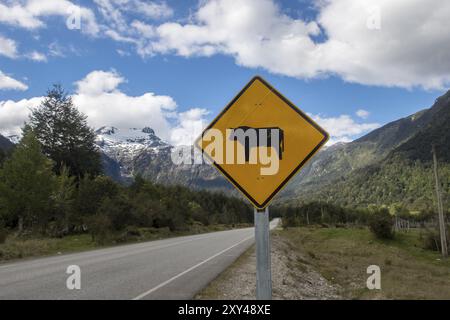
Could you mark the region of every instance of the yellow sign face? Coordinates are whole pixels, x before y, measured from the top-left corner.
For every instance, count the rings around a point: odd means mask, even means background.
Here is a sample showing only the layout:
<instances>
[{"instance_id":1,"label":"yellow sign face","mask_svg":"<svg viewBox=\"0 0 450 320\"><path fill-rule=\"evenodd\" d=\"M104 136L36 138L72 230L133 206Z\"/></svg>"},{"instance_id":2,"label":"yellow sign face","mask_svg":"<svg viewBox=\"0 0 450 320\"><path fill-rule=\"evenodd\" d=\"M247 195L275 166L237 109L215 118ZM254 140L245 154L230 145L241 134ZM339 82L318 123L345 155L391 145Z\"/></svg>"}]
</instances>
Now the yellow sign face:
<instances>
[{"instance_id":1,"label":"yellow sign face","mask_svg":"<svg viewBox=\"0 0 450 320\"><path fill-rule=\"evenodd\" d=\"M300 169L327 141L329 137L328 133L277 91L263 79L257 76L252 79L244 88L225 108L204 131L201 136L196 142L196 146L201 150L205 158L211 161L215 167L259 209L265 208L273 198Z\"/></svg>"}]
</instances>

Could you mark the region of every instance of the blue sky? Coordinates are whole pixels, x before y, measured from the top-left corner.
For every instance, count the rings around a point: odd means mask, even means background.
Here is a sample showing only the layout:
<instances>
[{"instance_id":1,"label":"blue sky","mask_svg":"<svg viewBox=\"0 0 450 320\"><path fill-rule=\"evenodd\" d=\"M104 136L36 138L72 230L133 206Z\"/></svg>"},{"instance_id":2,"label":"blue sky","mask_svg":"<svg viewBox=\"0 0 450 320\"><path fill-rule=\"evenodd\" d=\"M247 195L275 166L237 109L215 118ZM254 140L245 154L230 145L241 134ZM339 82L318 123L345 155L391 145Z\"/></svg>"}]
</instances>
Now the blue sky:
<instances>
[{"instance_id":1,"label":"blue sky","mask_svg":"<svg viewBox=\"0 0 450 320\"><path fill-rule=\"evenodd\" d=\"M331 142L351 140L381 125L432 105L435 99L446 91L449 81L449 64L439 65L440 59L449 61L447 48L438 48L434 56L423 58L420 35L410 39L409 33L426 25L438 47L449 40L443 24L441 29L434 29L429 13L418 17L415 22L408 21L385 1L330 0L326 6L316 1L295 1L249 0L235 1L233 7L228 0L195 1L148 1L132 0L60 1L56 6L53 0L27 1L0 0L0 9L7 14L0 17L0 134L14 134L26 118L28 108L33 106L53 83L59 82L71 93L77 96L74 100L80 104L80 109L93 119L91 125L141 126L148 122L164 138L175 143L186 143L185 139L174 137L173 132L184 135L200 122L204 124L213 118L255 74L261 75L292 101L324 125L334 138ZM65 22L71 17L80 17L81 29L69 30ZM431 9L417 0L414 5L404 8L413 13ZM80 84L83 80L87 85L100 87L95 93L82 92ZM403 38L401 30L410 30ZM269 28L260 22L267 21ZM422 45L430 46L429 40Z\"/></svg>"}]
</instances>

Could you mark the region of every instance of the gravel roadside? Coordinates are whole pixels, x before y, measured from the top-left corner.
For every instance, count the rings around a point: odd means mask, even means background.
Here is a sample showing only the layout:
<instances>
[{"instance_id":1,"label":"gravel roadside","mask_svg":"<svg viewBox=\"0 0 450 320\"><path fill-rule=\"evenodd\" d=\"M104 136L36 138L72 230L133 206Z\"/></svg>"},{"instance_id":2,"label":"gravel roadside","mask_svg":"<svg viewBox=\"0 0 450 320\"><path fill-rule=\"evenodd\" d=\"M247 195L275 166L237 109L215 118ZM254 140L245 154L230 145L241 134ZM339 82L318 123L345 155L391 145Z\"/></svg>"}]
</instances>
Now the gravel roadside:
<instances>
[{"instance_id":1,"label":"gravel roadside","mask_svg":"<svg viewBox=\"0 0 450 320\"><path fill-rule=\"evenodd\" d=\"M292 246L287 239L283 238L275 232L271 234L271 253L272 275L273 299L292 300L312 299L316 300L321 299L341 299L338 293L339 288L331 284L310 266L305 258L293 252L290 248ZM255 298L256 263L255 248L253 246L208 286L196 295L195 299L251 300Z\"/></svg>"}]
</instances>

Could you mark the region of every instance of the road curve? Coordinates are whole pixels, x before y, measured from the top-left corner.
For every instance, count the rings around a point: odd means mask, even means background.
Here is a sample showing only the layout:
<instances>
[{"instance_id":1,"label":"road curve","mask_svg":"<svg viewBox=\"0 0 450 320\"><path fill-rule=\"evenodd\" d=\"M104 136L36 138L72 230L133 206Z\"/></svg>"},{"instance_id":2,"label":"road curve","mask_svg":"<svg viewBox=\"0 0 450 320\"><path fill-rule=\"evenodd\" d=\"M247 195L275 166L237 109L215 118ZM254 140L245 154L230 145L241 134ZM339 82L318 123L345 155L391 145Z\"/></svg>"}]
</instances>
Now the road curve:
<instances>
[{"instance_id":1,"label":"road curve","mask_svg":"<svg viewBox=\"0 0 450 320\"><path fill-rule=\"evenodd\" d=\"M190 299L254 243L254 228L246 228L148 242L114 247L72 254L37 259L0 265L0 299ZM69 275L66 271L69 265L78 265L81 270L81 289L68 290L66 284ZM271 228L275 227L278 221L271 221Z\"/></svg>"}]
</instances>

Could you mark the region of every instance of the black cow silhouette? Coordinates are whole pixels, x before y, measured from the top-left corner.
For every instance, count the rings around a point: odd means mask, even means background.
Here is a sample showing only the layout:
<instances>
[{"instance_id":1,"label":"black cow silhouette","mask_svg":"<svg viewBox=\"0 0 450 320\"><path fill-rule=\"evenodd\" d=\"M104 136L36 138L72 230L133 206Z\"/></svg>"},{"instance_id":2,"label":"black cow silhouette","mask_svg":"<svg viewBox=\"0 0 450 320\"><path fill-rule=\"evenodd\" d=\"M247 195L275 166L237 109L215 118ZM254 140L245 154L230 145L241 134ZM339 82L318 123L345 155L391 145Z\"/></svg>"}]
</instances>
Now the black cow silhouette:
<instances>
[{"instance_id":1,"label":"black cow silhouette","mask_svg":"<svg viewBox=\"0 0 450 320\"><path fill-rule=\"evenodd\" d=\"M231 128L232 132L231 136L231 140L238 141L244 144L245 152L245 162L249 162L250 158L250 149L254 147L272 147L272 129L276 129L279 133L278 138L278 150L276 150L279 160L282 160L282 154L284 151L284 132L281 128L277 127L269 127L255 128L247 126L242 126L235 128ZM250 145L250 141L249 137L244 134L250 129L256 131L256 146ZM260 130L267 130L267 142L260 141L260 133L259 135ZM242 130L245 137L245 141L240 141L239 136L235 134L237 130Z\"/></svg>"}]
</instances>

